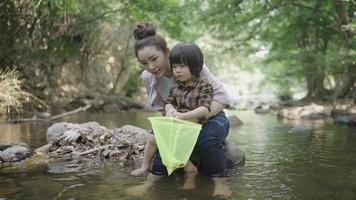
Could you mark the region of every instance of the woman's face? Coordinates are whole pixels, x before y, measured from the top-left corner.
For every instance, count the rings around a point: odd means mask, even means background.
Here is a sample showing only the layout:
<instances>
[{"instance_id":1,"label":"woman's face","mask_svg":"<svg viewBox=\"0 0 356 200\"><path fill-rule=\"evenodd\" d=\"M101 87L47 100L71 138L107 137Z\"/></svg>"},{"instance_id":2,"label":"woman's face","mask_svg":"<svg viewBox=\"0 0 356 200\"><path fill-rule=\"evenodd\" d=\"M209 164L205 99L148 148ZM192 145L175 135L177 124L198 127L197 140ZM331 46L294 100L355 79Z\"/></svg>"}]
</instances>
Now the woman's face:
<instances>
[{"instance_id":1,"label":"woman's face","mask_svg":"<svg viewBox=\"0 0 356 200\"><path fill-rule=\"evenodd\" d=\"M165 74L166 75L170 75L171 73L169 69L169 65L168 52L164 52L160 50L159 50L154 46L148 46L143 48L138 51L137 56L139 61L147 71L151 73L157 77L160 77Z\"/></svg>"}]
</instances>

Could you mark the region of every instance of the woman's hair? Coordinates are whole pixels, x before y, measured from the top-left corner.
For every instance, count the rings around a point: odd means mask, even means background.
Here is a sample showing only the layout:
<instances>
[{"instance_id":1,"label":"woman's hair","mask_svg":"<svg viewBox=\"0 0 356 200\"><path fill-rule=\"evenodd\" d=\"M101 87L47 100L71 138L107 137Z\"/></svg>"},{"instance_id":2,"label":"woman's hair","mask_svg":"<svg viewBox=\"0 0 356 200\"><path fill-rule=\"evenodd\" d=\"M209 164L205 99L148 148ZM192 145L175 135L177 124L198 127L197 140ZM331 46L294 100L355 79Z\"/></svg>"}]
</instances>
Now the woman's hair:
<instances>
[{"instance_id":1,"label":"woman's hair","mask_svg":"<svg viewBox=\"0 0 356 200\"><path fill-rule=\"evenodd\" d=\"M146 22L147 23L142 23L138 24L133 32L134 37L136 41L135 44L134 49L135 47L135 54L137 58L138 52L138 51L148 46L154 46L159 50L166 52L168 48L167 47L167 43L165 39L160 35L156 33L156 29L155 26L150 23Z\"/></svg>"},{"instance_id":2,"label":"woman's hair","mask_svg":"<svg viewBox=\"0 0 356 200\"><path fill-rule=\"evenodd\" d=\"M183 64L188 66L192 75L198 78L203 67L204 59L202 52L198 46L196 44L192 43L178 43L178 44L174 46L170 53L169 59L171 67L172 70L172 64Z\"/></svg>"}]
</instances>

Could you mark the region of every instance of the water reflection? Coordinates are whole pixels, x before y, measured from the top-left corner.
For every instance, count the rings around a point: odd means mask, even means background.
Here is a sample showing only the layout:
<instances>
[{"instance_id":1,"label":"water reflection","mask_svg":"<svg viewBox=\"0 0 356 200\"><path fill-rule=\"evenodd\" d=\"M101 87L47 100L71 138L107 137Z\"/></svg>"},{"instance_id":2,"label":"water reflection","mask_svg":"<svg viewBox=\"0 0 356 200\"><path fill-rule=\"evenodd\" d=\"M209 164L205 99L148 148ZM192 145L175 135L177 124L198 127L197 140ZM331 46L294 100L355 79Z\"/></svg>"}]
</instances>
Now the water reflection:
<instances>
[{"instance_id":1,"label":"water reflection","mask_svg":"<svg viewBox=\"0 0 356 200\"><path fill-rule=\"evenodd\" d=\"M40 123L32 123L10 124L4 124L0 125L0 143L14 143L23 142L27 144L32 148L36 148L43 145L45 141L45 134L47 127L51 124L42 122Z\"/></svg>"},{"instance_id":2,"label":"water reflection","mask_svg":"<svg viewBox=\"0 0 356 200\"><path fill-rule=\"evenodd\" d=\"M156 116L161 114L154 112L140 112L130 112L108 113L79 113L75 115L67 116L55 122L83 123L91 121L95 121L109 129L114 128L121 127L125 125L129 124L148 129L151 127L147 118L151 116ZM29 123L9 124L0 124L0 143L10 143L23 142L27 144L34 149L46 144L46 130L53 123L39 122L33 122Z\"/></svg>"}]
</instances>

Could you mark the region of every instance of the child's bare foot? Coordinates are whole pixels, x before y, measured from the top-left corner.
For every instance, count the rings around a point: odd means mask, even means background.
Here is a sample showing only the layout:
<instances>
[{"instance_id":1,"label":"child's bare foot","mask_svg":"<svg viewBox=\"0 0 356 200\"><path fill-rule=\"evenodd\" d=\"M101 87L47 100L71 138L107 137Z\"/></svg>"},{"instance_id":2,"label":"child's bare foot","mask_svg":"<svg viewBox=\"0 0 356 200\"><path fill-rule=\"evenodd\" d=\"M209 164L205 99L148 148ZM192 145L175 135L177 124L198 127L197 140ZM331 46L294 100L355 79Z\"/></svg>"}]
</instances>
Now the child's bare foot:
<instances>
[{"instance_id":1,"label":"child's bare foot","mask_svg":"<svg viewBox=\"0 0 356 200\"><path fill-rule=\"evenodd\" d=\"M190 161L188 161L186 165L184 167L184 171L187 172L191 173L192 172L197 172L198 171L194 164Z\"/></svg>"},{"instance_id":2,"label":"child's bare foot","mask_svg":"<svg viewBox=\"0 0 356 200\"><path fill-rule=\"evenodd\" d=\"M140 168L135 170L131 172L131 175L134 176L145 175L143 176L147 175L147 174L149 170L149 168L143 167Z\"/></svg>"}]
</instances>

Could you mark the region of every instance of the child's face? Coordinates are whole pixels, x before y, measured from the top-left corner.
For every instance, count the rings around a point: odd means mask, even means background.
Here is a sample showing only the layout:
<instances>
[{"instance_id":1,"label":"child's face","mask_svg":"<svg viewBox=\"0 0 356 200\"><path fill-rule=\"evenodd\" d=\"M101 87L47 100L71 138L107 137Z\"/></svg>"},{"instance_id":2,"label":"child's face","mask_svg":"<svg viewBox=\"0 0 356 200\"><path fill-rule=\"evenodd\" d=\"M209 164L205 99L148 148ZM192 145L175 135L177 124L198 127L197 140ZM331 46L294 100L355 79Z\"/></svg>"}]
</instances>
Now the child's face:
<instances>
[{"instance_id":1,"label":"child's face","mask_svg":"<svg viewBox=\"0 0 356 200\"><path fill-rule=\"evenodd\" d=\"M188 66L184 64L173 64L172 67L172 69L174 77L175 77L180 81L187 81L193 78L193 77Z\"/></svg>"}]
</instances>

